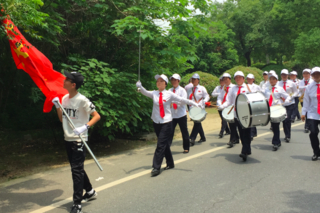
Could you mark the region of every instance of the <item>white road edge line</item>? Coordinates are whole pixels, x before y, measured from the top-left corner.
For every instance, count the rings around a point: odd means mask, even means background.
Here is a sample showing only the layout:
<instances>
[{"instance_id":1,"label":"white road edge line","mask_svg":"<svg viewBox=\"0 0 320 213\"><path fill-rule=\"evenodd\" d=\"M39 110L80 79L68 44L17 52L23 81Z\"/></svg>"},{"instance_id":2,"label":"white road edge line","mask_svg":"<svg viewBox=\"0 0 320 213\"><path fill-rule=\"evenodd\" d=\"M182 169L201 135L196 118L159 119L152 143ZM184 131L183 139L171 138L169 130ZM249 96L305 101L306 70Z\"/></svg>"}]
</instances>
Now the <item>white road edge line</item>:
<instances>
[{"instance_id":1,"label":"white road edge line","mask_svg":"<svg viewBox=\"0 0 320 213\"><path fill-rule=\"evenodd\" d=\"M96 188L94 189L98 192L112 187L137 178L143 176L147 174L150 174L150 170L146 170L136 174L111 182ZM52 204L48 206L42 208L31 212L29 213L41 213L49 211L64 205L67 204L72 201L72 197L70 197L66 199ZM227 148L226 144L225 146L222 146L205 151L191 156L180 159L175 161L175 164L177 164L190 160L194 159L207 154ZM256 137L257 138L273 133L271 132L267 132L262 134L261 134ZM290 126L293 127L298 126L305 123L301 123ZM166 166L166 164L163 164L162 167ZM282 128L281 127L280 131L284 129Z\"/></svg>"}]
</instances>

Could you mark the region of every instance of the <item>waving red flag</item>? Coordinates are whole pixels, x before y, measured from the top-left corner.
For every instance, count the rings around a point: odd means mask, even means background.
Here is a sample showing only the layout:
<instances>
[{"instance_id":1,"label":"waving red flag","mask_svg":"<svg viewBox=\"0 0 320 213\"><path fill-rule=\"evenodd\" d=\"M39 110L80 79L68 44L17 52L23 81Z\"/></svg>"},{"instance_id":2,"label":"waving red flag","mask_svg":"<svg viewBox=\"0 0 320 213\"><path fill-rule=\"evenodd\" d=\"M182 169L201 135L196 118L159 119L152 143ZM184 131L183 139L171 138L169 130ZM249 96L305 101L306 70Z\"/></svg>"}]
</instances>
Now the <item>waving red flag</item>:
<instances>
[{"instance_id":1,"label":"waving red flag","mask_svg":"<svg viewBox=\"0 0 320 213\"><path fill-rule=\"evenodd\" d=\"M44 102L43 112L47 113L51 111L53 105L52 100L55 97L59 97L60 101L64 95L69 92L63 88L63 84L65 77L60 73L54 70L53 71L53 66L49 59L45 56L28 42L13 23L11 20L3 19L3 24L6 30L10 45L13 58L18 69L21 69L28 73L32 79L38 87L46 97L45 104Z\"/></svg>"}]
</instances>

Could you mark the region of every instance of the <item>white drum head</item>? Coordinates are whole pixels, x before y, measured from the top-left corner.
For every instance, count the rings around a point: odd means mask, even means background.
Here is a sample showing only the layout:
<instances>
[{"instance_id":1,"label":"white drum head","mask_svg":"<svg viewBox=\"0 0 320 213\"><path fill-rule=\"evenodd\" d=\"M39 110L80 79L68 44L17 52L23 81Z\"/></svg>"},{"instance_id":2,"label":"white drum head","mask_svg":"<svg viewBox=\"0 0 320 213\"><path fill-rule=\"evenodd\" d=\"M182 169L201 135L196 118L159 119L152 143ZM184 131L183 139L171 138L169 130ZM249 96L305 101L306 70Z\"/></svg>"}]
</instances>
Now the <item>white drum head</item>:
<instances>
[{"instance_id":1,"label":"white drum head","mask_svg":"<svg viewBox=\"0 0 320 213\"><path fill-rule=\"evenodd\" d=\"M234 118L234 109L231 110L232 106L233 107L232 105L226 108L222 111L222 117L226 119L227 121L235 119ZM229 114L230 109L231 111Z\"/></svg>"},{"instance_id":2,"label":"white drum head","mask_svg":"<svg viewBox=\"0 0 320 213\"><path fill-rule=\"evenodd\" d=\"M242 125L244 128L248 128L251 124L251 114L250 109L247 98L244 94L239 94L236 100L236 110L239 121Z\"/></svg>"},{"instance_id":3,"label":"white drum head","mask_svg":"<svg viewBox=\"0 0 320 213\"><path fill-rule=\"evenodd\" d=\"M282 116L286 114L286 110L285 107L278 105L280 106L271 106L270 109L270 114L271 118L277 118Z\"/></svg>"},{"instance_id":4,"label":"white drum head","mask_svg":"<svg viewBox=\"0 0 320 213\"><path fill-rule=\"evenodd\" d=\"M192 120L197 121L202 121L202 119L204 119L207 113L208 112L204 111L206 110L198 107L192 107L189 112L189 115Z\"/></svg>"}]
</instances>

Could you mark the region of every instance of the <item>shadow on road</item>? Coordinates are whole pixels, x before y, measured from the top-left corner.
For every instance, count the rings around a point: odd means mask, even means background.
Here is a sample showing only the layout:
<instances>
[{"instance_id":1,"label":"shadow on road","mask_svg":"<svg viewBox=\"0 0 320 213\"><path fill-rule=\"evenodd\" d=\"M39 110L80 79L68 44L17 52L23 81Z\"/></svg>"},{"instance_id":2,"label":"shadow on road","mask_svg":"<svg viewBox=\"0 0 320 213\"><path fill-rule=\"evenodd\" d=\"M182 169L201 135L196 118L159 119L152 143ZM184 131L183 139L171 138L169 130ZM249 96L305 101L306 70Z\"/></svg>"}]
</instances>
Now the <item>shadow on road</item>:
<instances>
[{"instance_id":1,"label":"shadow on road","mask_svg":"<svg viewBox=\"0 0 320 213\"><path fill-rule=\"evenodd\" d=\"M287 195L290 200L287 201L287 205L291 208L291 210L283 213L292 213L311 212L319 212L320 207L320 203L319 201L320 197L320 193L310 193L306 191L300 190L296 191L286 192L283 194Z\"/></svg>"},{"instance_id":2,"label":"shadow on road","mask_svg":"<svg viewBox=\"0 0 320 213\"><path fill-rule=\"evenodd\" d=\"M294 156L290 156L291 158L300 160L311 161L311 156L302 156L296 155Z\"/></svg>"},{"instance_id":3,"label":"shadow on road","mask_svg":"<svg viewBox=\"0 0 320 213\"><path fill-rule=\"evenodd\" d=\"M226 157L224 158L230 162L237 164L248 164L261 163L260 161L256 159L251 157L251 156L252 155L248 156L248 158L246 162L243 162L242 158L239 157L239 154L229 154L223 153L225 154L218 154L210 158Z\"/></svg>"},{"instance_id":4,"label":"shadow on road","mask_svg":"<svg viewBox=\"0 0 320 213\"><path fill-rule=\"evenodd\" d=\"M260 145L251 145L252 148L261 150L272 151L272 145L271 144L267 145L263 145L259 144Z\"/></svg>"}]
</instances>

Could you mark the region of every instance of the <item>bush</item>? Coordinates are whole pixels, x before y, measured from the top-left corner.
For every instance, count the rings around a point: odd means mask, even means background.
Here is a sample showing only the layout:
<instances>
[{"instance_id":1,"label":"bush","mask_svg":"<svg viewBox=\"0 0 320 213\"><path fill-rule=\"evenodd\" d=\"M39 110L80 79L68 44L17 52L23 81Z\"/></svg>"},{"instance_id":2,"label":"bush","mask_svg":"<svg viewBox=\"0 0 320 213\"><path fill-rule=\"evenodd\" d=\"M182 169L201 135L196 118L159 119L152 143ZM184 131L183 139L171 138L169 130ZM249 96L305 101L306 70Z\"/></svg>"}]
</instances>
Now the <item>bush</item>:
<instances>
[{"instance_id":1,"label":"bush","mask_svg":"<svg viewBox=\"0 0 320 213\"><path fill-rule=\"evenodd\" d=\"M259 69L262 69L265 65L266 67L265 63L258 62L256 63L251 65L251 67L255 67Z\"/></svg>"},{"instance_id":2,"label":"bush","mask_svg":"<svg viewBox=\"0 0 320 213\"><path fill-rule=\"evenodd\" d=\"M226 72L230 74L232 78L232 83L236 84L233 78L234 73L237 71L242 71L244 73L245 77L250 73L254 75L255 77L255 83L259 85L260 83L263 79L263 71L257 68L251 67L237 66L231 69L226 71Z\"/></svg>"},{"instance_id":3,"label":"bush","mask_svg":"<svg viewBox=\"0 0 320 213\"><path fill-rule=\"evenodd\" d=\"M276 64L270 64L262 68L262 70L270 72L268 71L272 70L276 71L276 72L280 78L281 72L281 70L284 69L288 69L289 71L289 72L293 70L289 69L291 68L284 65Z\"/></svg>"}]
</instances>

